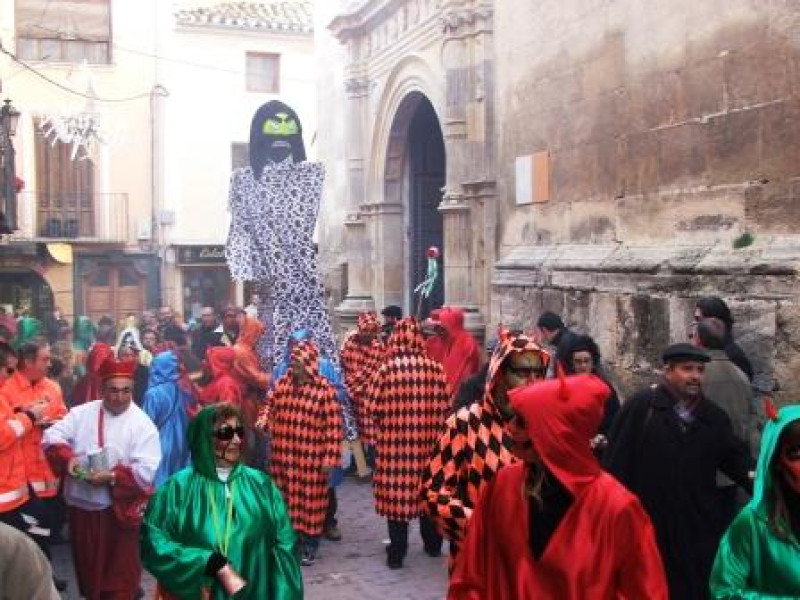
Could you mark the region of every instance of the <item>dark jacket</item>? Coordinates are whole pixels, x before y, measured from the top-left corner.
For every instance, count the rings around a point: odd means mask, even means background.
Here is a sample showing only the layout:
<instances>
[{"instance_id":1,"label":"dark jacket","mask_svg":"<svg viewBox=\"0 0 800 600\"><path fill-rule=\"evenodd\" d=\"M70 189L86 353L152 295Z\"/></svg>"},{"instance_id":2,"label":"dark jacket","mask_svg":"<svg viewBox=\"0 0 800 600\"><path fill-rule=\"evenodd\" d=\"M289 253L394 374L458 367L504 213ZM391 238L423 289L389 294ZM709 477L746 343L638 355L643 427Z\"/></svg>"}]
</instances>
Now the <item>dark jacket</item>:
<instances>
[{"instance_id":1,"label":"dark jacket","mask_svg":"<svg viewBox=\"0 0 800 600\"><path fill-rule=\"evenodd\" d=\"M459 387L453 402L453 412L457 412L459 409L467 407L473 403L482 401L485 393L486 383L489 367L488 361L480 370L463 381Z\"/></svg>"},{"instance_id":2,"label":"dark jacket","mask_svg":"<svg viewBox=\"0 0 800 600\"><path fill-rule=\"evenodd\" d=\"M221 339L222 333L216 329L208 329L201 326L193 332L192 337L191 349L194 356L201 360L205 360L207 349L210 347L223 346Z\"/></svg>"},{"instance_id":3,"label":"dark jacket","mask_svg":"<svg viewBox=\"0 0 800 600\"><path fill-rule=\"evenodd\" d=\"M707 598L709 576L724 524L720 515L715 476L718 469L749 491L751 484L749 474L754 465L746 443L735 436L730 420L725 411L712 402L702 399L694 412L695 421L685 426L674 409L676 401L663 383L639 392L625 404L617 416L609 436L609 444L604 454L604 466L640 499L652 520L668 578L671 598L690 600Z\"/></svg>"},{"instance_id":4,"label":"dark jacket","mask_svg":"<svg viewBox=\"0 0 800 600\"><path fill-rule=\"evenodd\" d=\"M730 338L724 349L728 357L747 377L748 381L753 382L754 371L749 359L741 347L734 341Z\"/></svg>"}]
</instances>

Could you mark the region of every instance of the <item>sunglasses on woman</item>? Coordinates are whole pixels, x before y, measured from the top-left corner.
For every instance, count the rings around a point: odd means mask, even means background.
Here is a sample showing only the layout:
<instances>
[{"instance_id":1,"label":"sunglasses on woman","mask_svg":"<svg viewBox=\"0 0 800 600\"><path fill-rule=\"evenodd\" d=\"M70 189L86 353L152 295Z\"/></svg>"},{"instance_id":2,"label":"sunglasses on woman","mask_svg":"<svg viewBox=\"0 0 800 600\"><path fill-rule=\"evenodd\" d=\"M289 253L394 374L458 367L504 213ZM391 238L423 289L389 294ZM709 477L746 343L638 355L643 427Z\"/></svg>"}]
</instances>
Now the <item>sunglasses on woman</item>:
<instances>
[{"instance_id":1,"label":"sunglasses on woman","mask_svg":"<svg viewBox=\"0 0 800 600\"><path fill-rule=\"evenodd\" d=\"M232 440L235 433L240 439L244 439L245 429L242 425L234 427L229 425L225 425L213 431L213 435L220 441L228 441Z\"/></svg>"}]
</instances>

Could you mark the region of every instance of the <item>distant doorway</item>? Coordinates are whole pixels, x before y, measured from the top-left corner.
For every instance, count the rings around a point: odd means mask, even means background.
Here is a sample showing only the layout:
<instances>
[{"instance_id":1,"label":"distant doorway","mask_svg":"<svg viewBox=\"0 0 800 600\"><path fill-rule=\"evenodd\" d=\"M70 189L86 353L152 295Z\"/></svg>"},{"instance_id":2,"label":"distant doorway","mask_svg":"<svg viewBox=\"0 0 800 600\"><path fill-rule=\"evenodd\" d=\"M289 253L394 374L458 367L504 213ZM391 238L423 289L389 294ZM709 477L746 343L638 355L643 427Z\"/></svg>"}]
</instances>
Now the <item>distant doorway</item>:
<instances>
[{"instance_id":1,"label":"distant doorway","mask_svg":"<svg viewBox=\"0 0 800 600\"><path fill-rule=\"evenodd\" d=\"M443 243L443 218L438 209L442 199L446 168L444 141L437 116L429 100L421 94L415 93L403 100L417 102L410 121L407 140L408 156L408 198L409 238L408 242L409 312L416 311L419 300L413 289L427 277L427 248L437 246L443 254L439 263L440 272L444 264ZM426 317L430 311L443 305L445 296L443 272L441 273L429 298L423 301L421 307L421 318Z\"/></svg>"}]
</instances>

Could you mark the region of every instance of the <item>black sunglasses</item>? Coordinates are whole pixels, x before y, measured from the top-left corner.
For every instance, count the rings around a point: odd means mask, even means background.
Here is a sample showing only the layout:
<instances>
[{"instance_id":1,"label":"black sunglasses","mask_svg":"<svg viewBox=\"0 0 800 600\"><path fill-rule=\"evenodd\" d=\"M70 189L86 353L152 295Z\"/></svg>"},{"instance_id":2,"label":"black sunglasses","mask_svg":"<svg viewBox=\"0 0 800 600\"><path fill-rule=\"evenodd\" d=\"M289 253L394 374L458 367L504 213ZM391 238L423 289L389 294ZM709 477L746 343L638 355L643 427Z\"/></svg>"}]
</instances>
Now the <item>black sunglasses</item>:
<instances>
[{"instance_id":1,"label":"black sunglasses","mask_svg":"<svg viewBox=\"0 0 800 600\"><path fill-rule=\"evenodd\" d=\"M245 428L242 426L233 427L229 425L225 425L213 431L213 435L219 440L224 441L228 441L232 440L235 433L240 439L244 439Z\"/></svg>"}]
</instances>

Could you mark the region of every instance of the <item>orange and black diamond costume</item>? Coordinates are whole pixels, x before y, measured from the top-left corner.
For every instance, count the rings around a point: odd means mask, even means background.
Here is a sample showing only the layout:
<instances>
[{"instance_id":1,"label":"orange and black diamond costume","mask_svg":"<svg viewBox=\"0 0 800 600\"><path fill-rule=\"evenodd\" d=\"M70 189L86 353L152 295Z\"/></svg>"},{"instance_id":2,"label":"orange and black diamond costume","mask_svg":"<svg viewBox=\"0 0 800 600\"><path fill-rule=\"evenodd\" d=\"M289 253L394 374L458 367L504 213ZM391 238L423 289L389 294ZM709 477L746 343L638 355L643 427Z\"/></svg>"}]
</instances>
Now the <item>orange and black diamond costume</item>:
<instances>
[{"instance_id":1,"label":"orange and black diamond costume","mask_svg":"<svg viewBox=\"0 0 800 600\"><path fill-rule=\"evenodd\" d=\"M272 435L272 456L269 470L284 497L295 531L311 537L321 535L327 506L328 477L325 471L341 464L342 423L341 408L337 401L336 389L319 374L319 356L317 347L313 341L302 341L294 345L291 359L302 361L307 377L303 383L295 381L293 366L278 380L259 416L258 426L268 428Z\"/></svg>"},{"instance_id":2,"label":"orange and black diamond costume","mask_svg":"<svg viewBox=\"0 0 800 600\"><path fill-rule=\"evenodd\" d=\"M457 544L463 539L468 521L483 489L503 467L515 461L511 453L512 439L507 430L507 423L493 399L493 392L501 374L500 366L513 353L534 352L540 354L546 366L550 356L525 334L513 334L506 330L501 330L497 347L491 359L487 379L486 391L482 400L459 410L447 419L444 432L438 441L431 460L424 473L421 498L423 508L433 519L437 526L447 539L451 540L451 555L457 550Z\"/></svg>"},{"instance_id":3,"label":"orange and black diamond costume","mask_svg":"<svg viewBox=\"0 0 800 600\"><path fill-rule=\"evenodd\" d=\"M376 512L390 520L409 521L420 515L419 495L422 474L450 408L446 376L441 365L426 356L419 322L411 317L398 322L388 342L387 358L375 375L368 389L369 413L373 423L377 453L376 467L373 479Z\"/></svg>"},{"instance_id":4,"label":"orange and black diamond costume","mask_svg":"<svg viewBox=\"0 0 800 600\"><path fill-rule=\"evenodd\" d=\"M386 348L377 335L380 331L380 326L376 312L366 312L359 315L356 330L349 333L342 346L340 353L340 362L345 382L351 401L356 418L357 426L361 440L368 444L373 442L373 429L367 409L368 398L367 388L386 356ZM358 342L357 337L361 334L369 334L374 332L375 338L367 345Z\"/></svg>"}]
</instances>

